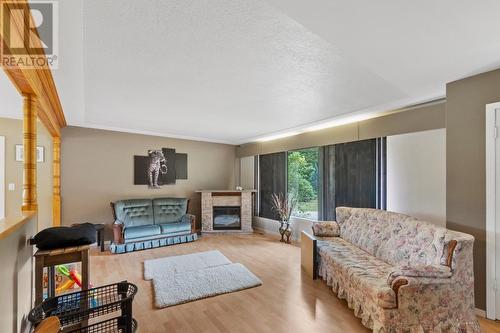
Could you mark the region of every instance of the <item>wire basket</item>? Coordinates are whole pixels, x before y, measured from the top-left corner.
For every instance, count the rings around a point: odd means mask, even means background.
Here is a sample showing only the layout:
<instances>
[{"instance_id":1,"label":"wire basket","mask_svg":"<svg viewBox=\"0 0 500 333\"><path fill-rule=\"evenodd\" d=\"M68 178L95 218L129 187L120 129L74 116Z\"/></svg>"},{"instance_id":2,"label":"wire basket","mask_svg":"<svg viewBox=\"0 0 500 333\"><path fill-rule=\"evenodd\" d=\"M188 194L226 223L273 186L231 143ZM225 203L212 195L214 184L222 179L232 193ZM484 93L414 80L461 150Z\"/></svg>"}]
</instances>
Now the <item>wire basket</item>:
<instances>
[{"instance_id":1,"label":"wire basket","mask_svg":"<svg viewBox=\"0 0 500 333\"><path fill-rule=\"evenodd\" d=\"M127 332L127 327L128 323L127 318L122 316L108 320L98 323L90 325L86 327L66 331L66 333L123 333ZM135 332L137 328L137 322L132 318L132 332Z\"/></svg>"},{"instance_id":2,"label":"wire basket","mask_svg":"<svg viewBox=\"0 0 500 333\"><path fill-rule=\"evenodd\" d=\"M85 320L97 317L111 313L121 311L130 323L132 320L132 302L134 297L137 292L137 286L126 281L68 294L47 299L33 309L32 309L27 319L36 326L47 317L54 316L58 317L63 327L78 324Z\"/></svg>"}]
</instances>

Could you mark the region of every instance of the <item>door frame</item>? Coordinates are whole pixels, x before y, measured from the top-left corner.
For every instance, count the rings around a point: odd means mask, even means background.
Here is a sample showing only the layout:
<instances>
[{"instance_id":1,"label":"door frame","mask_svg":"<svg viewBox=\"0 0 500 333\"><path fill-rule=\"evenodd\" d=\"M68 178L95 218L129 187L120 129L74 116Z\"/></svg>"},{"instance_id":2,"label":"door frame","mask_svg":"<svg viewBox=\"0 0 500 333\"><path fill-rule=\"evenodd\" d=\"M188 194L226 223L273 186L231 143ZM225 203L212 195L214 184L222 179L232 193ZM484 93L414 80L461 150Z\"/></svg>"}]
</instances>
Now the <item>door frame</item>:
<instances>
[{"instance_id":1,"label":"door frame","mask_svg":"<svg viewBox=\"0 0 500 333\"><path fill-rule=\"evenodd\" d=\"M496 124L496 110L500 110L500 102L486 105L486 197L486 262L487 266L486 273L486 317L490 319L497 319L496 298L497 280L496 269L496 231L500 231L500 225L497 229L497 214L500 214L496 207L497 195L496 180L500 175L496 175L496 140L498 137L498 130Z\"/></svg>"}]
</instances>

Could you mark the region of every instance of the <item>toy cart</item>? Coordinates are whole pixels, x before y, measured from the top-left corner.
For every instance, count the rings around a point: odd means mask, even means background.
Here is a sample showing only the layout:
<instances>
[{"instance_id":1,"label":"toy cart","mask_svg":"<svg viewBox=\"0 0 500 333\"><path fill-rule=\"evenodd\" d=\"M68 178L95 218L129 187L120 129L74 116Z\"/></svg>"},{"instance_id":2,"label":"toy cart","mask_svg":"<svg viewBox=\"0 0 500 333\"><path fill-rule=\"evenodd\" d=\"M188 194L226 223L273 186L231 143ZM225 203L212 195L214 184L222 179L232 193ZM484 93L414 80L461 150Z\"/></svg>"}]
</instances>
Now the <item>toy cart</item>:
<instances>
[{"instance_id":1,"label":"toy cart","mask_svg":"<svg viewBox=\"0 0 500 333\"><path fill-rule=\"evenodd\" d=\"M132 305L133 299L137 291L137 286L126 281L122 282L50 298L47 299L33 309L28 316L29 321L36 326L47 317L54 316L58 317L63 328L63 332L94 333L109 333L113 332L126 333L133 333L137 327L137 323L132 317ZM98 321L101 316L106 316L106 320ZM116 318L108 319L115 314L117 314Z\"/></svg>"}]
</instances>

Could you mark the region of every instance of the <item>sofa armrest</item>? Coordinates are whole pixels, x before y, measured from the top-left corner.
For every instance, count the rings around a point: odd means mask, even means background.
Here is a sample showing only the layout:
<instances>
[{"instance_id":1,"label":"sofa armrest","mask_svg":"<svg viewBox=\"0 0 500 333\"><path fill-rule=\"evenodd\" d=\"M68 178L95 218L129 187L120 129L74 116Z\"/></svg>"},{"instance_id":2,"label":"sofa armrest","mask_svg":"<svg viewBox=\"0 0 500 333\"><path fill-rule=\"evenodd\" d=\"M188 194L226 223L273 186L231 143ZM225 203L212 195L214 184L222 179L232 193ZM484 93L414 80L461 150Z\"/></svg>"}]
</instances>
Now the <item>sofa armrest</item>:
<instances>
[{"instance_id":1,"label":"sofa armrest","mask_svg":"<svg viewBox=\"0 0 500 333\"><path fill-rule=\"evenodd\" d=\"M429 304L425 305L425 304L416 305L415 302L424 302L429 299L428 295L432 295L432 302L436 303L433 307L439 307L439 304L446 302L449 303L452 301L450 297L456 298L456 294L455 290L460 289L456 280L450 277L446 278L412 277L401 276L396 278L392 282L391 287L395 293L396 297L396 302L398 309L403 303L406 308L410 303L417 308L426 308L434 305Z\"/></svg>"},{"instance_id":2,"label":"sofa armrest","mask_svg":"<svg viewBox=\"0 0 500 333\"><path fill-rule=\"evenodd\" d=\"M301 238L300 242L301 248L301 266L304 271L311 277L316 280L317 276L317 239L313 236L303 231L301 233Z\"/></svg>"},{"instance_id":3,"label":"sofa armrest","mask_svg":"<svg viewBox=\"0 0 500 333\"><path fill-rule=\"evenodd\" d=\"M117 222L113 223L113 233L114 243L117 244L123 244L124 242L123 233L124 229L124 225L121 223L115 223Z\"/></svg>"},{"instance_id":4,"label":"sofa armrest","mask_svg":"<svg viewBox=\"0 0 500 333\"><path fill-rule=\"evenodd\" d=\"M387 281L391 287L393 283L397 278L427 278L434 279L449 278L453 275L450 267L446 266L439 266L423 265L418 266L402 266L398 267L389 274Z\"/></svg>"},{"instance_id":5,"label":"sofa armrest","mask_svg":"<svg viewBox=\"0 0 500 333\"><path fill-rule=\"evenodd\" d=\"M338 237L340 234L340 227L336 221L323 221L319 222L314 222L312 225L313 235L315 236L326 237Z\"/></svg>"},{"instance_id":6,"label":"sofa armrest","mask_svg":"<svg viewBox=\"0 0 500 333\"><path fill-rule=\"evenodd\" d=\"M189 214L185 214L182 218L181 222L185 223L187 222L191 224L191 233L197 232L196 231L196 219L195 215Z\"/></svg>"}]
</instances>

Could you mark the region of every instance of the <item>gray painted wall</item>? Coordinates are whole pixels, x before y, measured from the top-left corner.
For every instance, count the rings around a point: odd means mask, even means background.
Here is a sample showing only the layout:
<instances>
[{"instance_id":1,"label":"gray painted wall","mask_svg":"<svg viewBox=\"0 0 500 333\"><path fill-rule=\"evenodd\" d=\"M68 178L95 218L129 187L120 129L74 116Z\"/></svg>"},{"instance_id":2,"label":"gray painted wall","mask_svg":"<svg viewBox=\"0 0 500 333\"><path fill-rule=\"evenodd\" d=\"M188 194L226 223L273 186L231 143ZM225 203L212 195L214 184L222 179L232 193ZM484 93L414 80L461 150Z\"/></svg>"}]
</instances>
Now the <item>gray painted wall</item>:
<instances>
[{"instance_id":1,"label":"gray painted wall","mask_svg":"<svg viewBox=\"0 0 500 333\"><path fill-rule=\"evenodd\" d=\"M447 84L446 124L447 136L446 148L447 170L447 227L469 233L475 236L474 257L475 287L476 307L485 310L486 306L486 207L485 144L485 108L486 104L500 101L500 70L495 70Z\"/></svg>"},{"instance_id":2,"label":"gray painted wall","mask_svg":"<svg viewBox=\"0 0 500 333\"><path fill-rule=\"evenodd\" d=\"M6 190L5 194L6 204L6 217L16 215L21 212L23 184L23 163L15 161L15 148L16 144L23 144L23 125L22 120L14 119L0 118L0 135L5 136L5 160L6 164L5 175L5 184ZM45 161L37 164L37 192L39 224L39 229L41 230L52 226L52 194L53 190L52 179L52 139L50 135L43 125L39 121L37 124L37 145L45 147ZM15 190L9 192L7 188L9 183L15 184Z\"/></svg>"},{"instance_id":3,"label":"gray painted wall","mask_svg":"<svg viewBox=\"0 0 500 333\"><path fill-rule=\"evenodd\" d=\"M32 261L33 247L27 244L28 239L36 233L37 223L36 215L28 221L21 227L4 239L0 239L0 261L2 265L0 272L0 279L1 283L0 292L0 332L5 333L9 333L28 332L28 326L27 316L32 306L33 296L32 289L33 259Z\"/></svg>"},{"instance_id":4,"label":"gray painted wall","mask_svg":"<svg viewBox=\"0 0 500 333\"><path fill-rule=\"evenodd\" d=\"M234 187L235 175L235 146L126 133L73 127L67 127L62 132L61 174L62 190L62 224L67 225L80 222L106 223L110 225L113 221L109 203L121 199L162 197L169 196L190 198L190 212L196 215L199 224L200 206L200 197L195 191L201 189L229 189ZM188 180L177 180L176 185L165 185L160 189L150 189L145 185L133 185L133 155L146 155L148 149L163 148L175 148L179 153L188 153Z\"/></svg>"},{"instance_id":5,"label":"gray painted wall","mask_svg":"<svg viewBox=\"0 0 500 333\"><path fill-rule=\"evenodd\" d=\"M386 115L371 119L325 129L316 131L302 133L297 135L271 141L250 143L242 145L237 147L236 153L238 157L250 156L311 147L329 145L387 136L427 130L445 128L445 105L444 100L434 102L402 110L398 110Z\"/></svg>"}]
</instances>

